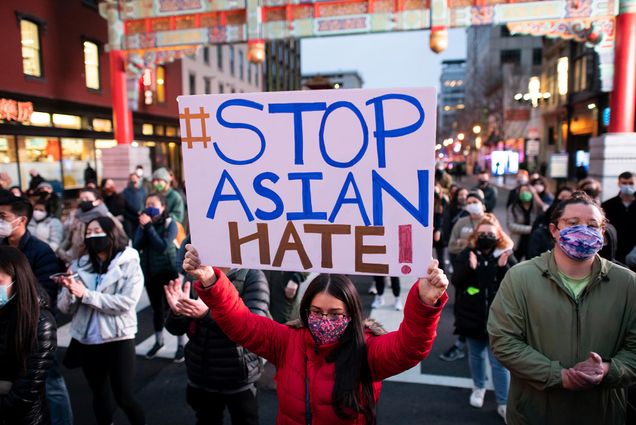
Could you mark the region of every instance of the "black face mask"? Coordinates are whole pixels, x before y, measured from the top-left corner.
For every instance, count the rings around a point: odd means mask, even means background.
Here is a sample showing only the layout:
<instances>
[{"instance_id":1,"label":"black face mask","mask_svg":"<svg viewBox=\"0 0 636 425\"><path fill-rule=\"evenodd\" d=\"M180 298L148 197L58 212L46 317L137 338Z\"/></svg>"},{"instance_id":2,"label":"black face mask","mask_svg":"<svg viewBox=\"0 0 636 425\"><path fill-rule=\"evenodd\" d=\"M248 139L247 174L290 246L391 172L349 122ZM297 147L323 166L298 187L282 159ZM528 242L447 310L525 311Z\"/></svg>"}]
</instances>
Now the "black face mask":
<instances>
[{"instance_id":1,"label":"black face mask","mask_svg":"<svg viewBox=\"0 0 636 425\"><path fill-rule=\"evenodd\" d=\"M111 245L110 239L105 236L100 237L85 238L85 244L89 252L90 253L95 254L104 252L108 251Z\"/></svg>"},{"instance_id":2,"label":"black face mask","mask_svg":"<svg viewBox=\"0 0 636 425\"><path fill-rule=\"evenodd\" d=\"M82 201L79 203L79 207L83 212L87 212L93 209L96 206L94 206L92 201Z\"/></svg>"},{"instance_id":3,"label":"black face mask","mask_svg":"<svg viewBox=\"0 0 636 425\"><path fill-rule=\"evenodd\" d=\"M486 180L479 180L479 186L483 186L481 187L488 185L488 181Z\"/></svg>"},{"instance_id":4,"label":"black face mask","mask_svg":"<svg viewBox=\"0 0 636 425\"><path fill-rule=\"evenodd\" d=\"M476 241L476 247L481 251L489 251L495 248L495 247L497 243L497 239L495 236L491 235L479 235Z\"/></svg>"}]
</instances>

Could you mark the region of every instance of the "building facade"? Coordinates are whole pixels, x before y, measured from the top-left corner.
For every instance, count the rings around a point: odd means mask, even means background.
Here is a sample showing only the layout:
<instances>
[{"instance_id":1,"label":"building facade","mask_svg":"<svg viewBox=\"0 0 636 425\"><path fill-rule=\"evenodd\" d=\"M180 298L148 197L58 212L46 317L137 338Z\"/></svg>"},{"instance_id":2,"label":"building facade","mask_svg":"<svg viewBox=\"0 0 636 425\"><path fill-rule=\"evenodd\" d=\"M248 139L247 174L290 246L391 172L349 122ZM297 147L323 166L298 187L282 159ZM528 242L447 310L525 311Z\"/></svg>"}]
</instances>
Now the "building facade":
<instances>
[{"instance_id":1,"label":"building facade","mask_svg":"<svg viewBox=\"0 0 636 425\"><path fill-rule=\"evenodd\" d=\"M0 75L0 171L8 174L15 185L25 189L29 183L29 171L34 170L51 182L58 191L73 191L85 185L84 172L88 165L97 171L98 178L102 178L103 159L108 150L115 147L112 118L109 57L103 46L108 42L107 23L99 14L96 1L32 0L4 0L0 17L0 32L4 41L0 44L0 55L3 59L3 71ZM134 126L133 159L148 170L161 166L179 167L179 137L176 96L180 94L182 75L180 63L172 63L144 73L138 89L146 92L140 98L133 116ZM119 181L120 188L125 181Z\"/></svg>"},{"instance_id":2,"label":"building facade","mask_svg":"<svg viewBox=\"0 0 636 425\"><path fill-rule=\"evenodd\" d=\"M362 88L364 85L364 80L357 71L338 71L340 72L312 74L306 74L302 76L302 85L303 89L351 89Z\"/></svg>"},{"instance_id":3,"label":"building facade","mask_svg":"<svg viewBox=\"0 0 636 425\"><path fill-rule=\"evenodd\" d=\"M264 78L263 87L264 91L289 91L301 89L301 44L299 39L268 41L266 44L266 58L264 64Z\"/></svg>"},{"instance_id":4,"label":"building facade","mask_svg":"<svg viewBox=\"0 0 636 425\"><path fill-rule=\"evenodd\" d=\"M542 134L540 115L532 112L532 103L522 96L529 92L530 81L537 82L531 77L540 77L542 60L542 41L541 37L511 35L506 26L476 26L467 28L466 94L465 110L462 120L464 133L471 134L472 142L477 149L481 148L481 154L475 159L481 167L492 168L490 153L494 150L513 151L518 154L521 162L525 161L525 142ZM477 125L482 131L477 135L470 130ZM518 94L523 94L518 100Z\"/></svg>"},{"instance_id":5,"label":"building facade","mask_svg":"<svg viewBox=\"0 0 636 425\"><path fill-rule=\"evenodd\" d=\"M258 92L263 90L263 65L250 63L247 59L247 44L219 44L221 45L205 46L198 49L196 55L182 58L181 65L183 78L182 83L182 94L213 94Z\"/></svg>"},{"instance_id":6,"label":"building facade","mask_svg":"<svg viewBox=\"0 0 636 425\"><path fill-rule=\"evenodd\" d=\"M586 176L589 163L589 145L590 139L608 131L609 123L609 94L602 92L598 56L593 49L580 42L568 40L555 40L545 39L543 48L545 60L542 69L542 87L552 95L541 106L541 113L544 125L544 136L542 140L540 158L547 165L554 153L568 153L568 178L580 178Z\"/></svg>"},{"instance_id":7,"label":"building facade","mask_svg":"<svg viewBox=\"0 0 636 425\"><path fill-rule=\"evenodd\" d=\"M462 59L456 60L446 60L442 61L442 68L440 78L440 89L438 97L438 131L437 135L438 143L446 139L456 137L459 124L459 116L465 109L465 96L466 60Z\"/></svg>"}]
</instances>

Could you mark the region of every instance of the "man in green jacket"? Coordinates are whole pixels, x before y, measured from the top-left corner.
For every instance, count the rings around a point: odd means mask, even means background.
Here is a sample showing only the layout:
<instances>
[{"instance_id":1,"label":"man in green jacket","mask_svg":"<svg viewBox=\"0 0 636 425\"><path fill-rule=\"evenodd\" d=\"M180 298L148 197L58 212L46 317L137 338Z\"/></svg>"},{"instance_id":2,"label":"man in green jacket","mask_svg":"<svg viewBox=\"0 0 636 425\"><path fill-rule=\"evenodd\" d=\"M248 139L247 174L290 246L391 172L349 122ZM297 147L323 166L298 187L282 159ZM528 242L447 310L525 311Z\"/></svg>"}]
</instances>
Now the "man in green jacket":
<instances>
[{"instance_id":1,"label":"man in green jacket","mask_svg":"<svg viewBox=\"0 0 636 425\"><path fill-rule=\"evenodd\" d=\"M171 181L172 179L169 172L166 168L160 168L155 170L152 176L152 180L153 188L156 192L164 194L166 198L166 209L169 215L180 223L183 224L185 212L185 207L183 199L178 192L171 188Z\"/></svg>"},{"instance_id":2,"label":"man in green jacket","mask_svg":"<svg viewBox=\"0 0 636 425\"><path fill-rule=\"evenodd\" d=\"M488 328L493 354L511 373L510 393L508 398L507 421L509 425L532 424L625 425L627 387L636 382L636 275L629 270L602 259L597 253L603 245L605 218L601 209L586 194L576 193L571 199L560 203L552 215L550 230L555 242L554 250L513 267L506 275L491 307Z\"/></svg>"}]
</instances>

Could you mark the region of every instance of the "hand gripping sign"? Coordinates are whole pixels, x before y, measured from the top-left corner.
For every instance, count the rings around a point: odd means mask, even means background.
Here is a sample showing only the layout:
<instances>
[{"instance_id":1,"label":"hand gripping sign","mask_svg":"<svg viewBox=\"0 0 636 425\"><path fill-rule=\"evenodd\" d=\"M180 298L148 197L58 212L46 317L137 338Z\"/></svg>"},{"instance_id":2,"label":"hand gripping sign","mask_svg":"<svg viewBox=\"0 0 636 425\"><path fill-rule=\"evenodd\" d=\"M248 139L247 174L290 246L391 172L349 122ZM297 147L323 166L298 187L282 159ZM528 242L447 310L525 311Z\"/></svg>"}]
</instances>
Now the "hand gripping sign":
<instances>
[{"instance_id":1,"label":"hand gripping sign","mask_svg":"<svg viewBox=\"0 0 636 425\"><path fill-rule=\"evenodd\" d=\"M333 90L217 95L181 96L179 102L182 144L192 240L205 264L220 266L359 274L423 276L430 261L432 246L432 202L435 156L436 93L432 88Z\"/></svg>"}]
</instances>

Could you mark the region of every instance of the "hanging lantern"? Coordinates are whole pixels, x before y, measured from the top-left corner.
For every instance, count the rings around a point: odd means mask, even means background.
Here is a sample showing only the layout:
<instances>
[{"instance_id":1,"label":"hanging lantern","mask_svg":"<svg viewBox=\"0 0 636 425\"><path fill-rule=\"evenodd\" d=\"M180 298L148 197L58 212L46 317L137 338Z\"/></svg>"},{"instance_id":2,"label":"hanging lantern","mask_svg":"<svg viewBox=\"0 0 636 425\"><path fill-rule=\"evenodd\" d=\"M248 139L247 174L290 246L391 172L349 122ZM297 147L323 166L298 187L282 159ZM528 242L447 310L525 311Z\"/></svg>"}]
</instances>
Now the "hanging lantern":
<instances>
[{"instance_id":1,"label":"hanging lantern","mask_svg":"<svg viewBox=\"0 0 636 425\"><path fill-rule=\"evenodd\" d=\"M440 53L446 50L448 46L448 31L445 29L432 29L430 33L429 45L431 50L436 53Z\"/></svg>"},{"instance_id":2,"label":"hanging lantern","mask_svg":"<svg viewBox=\"0 0 636 425\"><path fill-rule=\"evenodd\" d=\"M248 48L247 57L250 62L258 65L264 62L266 54L265 53L265 44L264 40L260 39L254 40L248 40Z\"/></svg>"}]
</instances>

